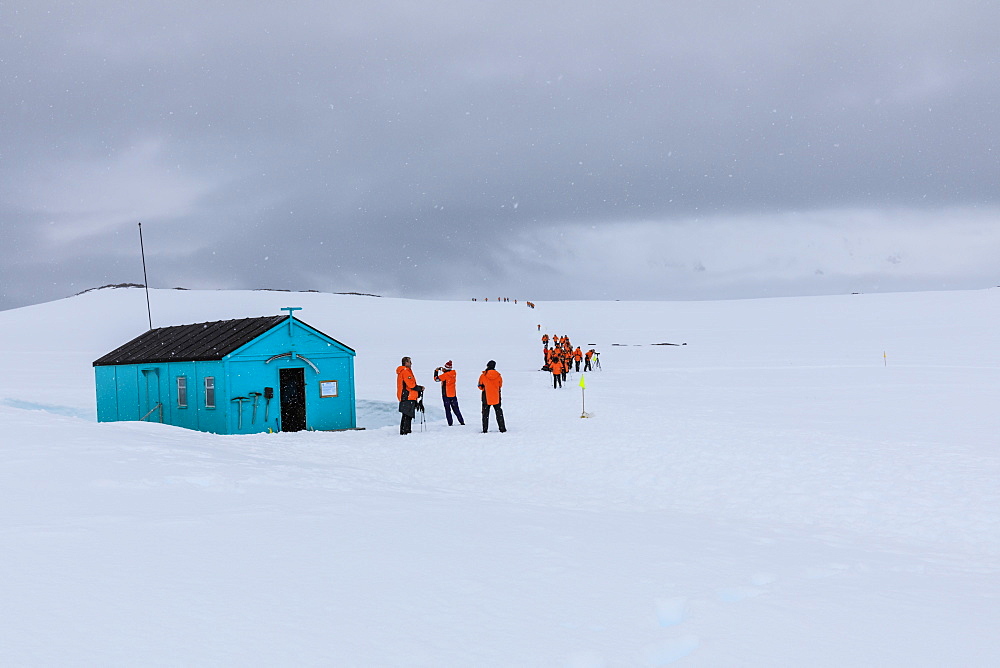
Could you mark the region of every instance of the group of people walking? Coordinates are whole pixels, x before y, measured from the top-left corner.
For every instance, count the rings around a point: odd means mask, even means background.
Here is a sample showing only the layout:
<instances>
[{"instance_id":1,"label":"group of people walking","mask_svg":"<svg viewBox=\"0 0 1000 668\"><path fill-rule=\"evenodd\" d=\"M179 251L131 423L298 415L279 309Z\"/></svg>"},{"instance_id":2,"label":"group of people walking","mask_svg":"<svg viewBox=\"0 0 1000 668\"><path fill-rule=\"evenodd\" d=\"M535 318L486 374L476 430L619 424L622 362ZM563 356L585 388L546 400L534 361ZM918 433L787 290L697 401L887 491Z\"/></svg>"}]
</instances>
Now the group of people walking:
<instances>
[{"instance_id":1,"label":"group of people walking","mask_svg":"<svg viewBox=\"0 0 1000 668\"><path fill-rule=\"evenodd\" d=\"M404 356L397 370L397 397L401 414L400 435L406 435L412 432L412 421L418 411L423 412L423 393L425 388L417 383L412 371L412 359ZM488 432L490 411L492 408L499 432L507 432L501 402L502 375L496 370L496 361L490 360L480 375L477 385L482 393L482 433ZM434 380L440 383L448 426L453 426L456 417L460 425L466 425L457 400L457 373L453 367L453 363L450 359L442 366L435 369Z\"/></svg>"},{"instance_id":2,"label":"group of people walking","mask_svg":"<svg viewBox=\"0 0 1000 668\"><path fill-rule=\"evenodd\" d=\"M499 297L494 301L499 302L512 302L515 304L519 303L517 299L512 299L508 297ZM525 301L524 304L530 308L535 309L535 304L529 301ZM490 298L486 297L483 301L489 302ZM478 301L478 298L472 298L472 301Z\"/></svg>"},{"instance_id":3,"label":"group of people walking","mask_svg":"<svg viewBox=\"0 0 1000 668\"><path fill-rule=\"evenodd\" d=\"M585 352L578 346L574 348L568 336L550 336L546 333L542 335L544 363L542 370L549 371L553 374L553 388L561 388L569 371L574 370L580 373L580 363L584 363L584 371L591 371L594 364L599 364L599 354L592 348Z\"/></svg>"}]
</instances>

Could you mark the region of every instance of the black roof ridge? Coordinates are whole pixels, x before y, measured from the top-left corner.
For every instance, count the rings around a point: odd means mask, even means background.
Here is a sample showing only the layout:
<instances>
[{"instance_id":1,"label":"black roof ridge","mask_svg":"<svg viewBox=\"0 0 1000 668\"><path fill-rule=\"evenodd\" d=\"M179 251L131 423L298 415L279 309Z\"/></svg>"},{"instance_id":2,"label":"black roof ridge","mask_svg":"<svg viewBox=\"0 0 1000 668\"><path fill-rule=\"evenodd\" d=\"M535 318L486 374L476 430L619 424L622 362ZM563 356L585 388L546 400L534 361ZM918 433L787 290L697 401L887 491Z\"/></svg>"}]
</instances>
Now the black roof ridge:
<instances>
[{"instance_id":1,"label":"black roof ridge","mask_svg":"<svg viewBox=\"0 0 1000 668\"><path fill-rule=\"evenodd\" d=\"M272 316L260 316L241 318L234 318L190 323L179 325L170 325L162 327L157 327L147 331L147 332L160 330L164 330L183 327L188 327L196 325L203 325L242 321L254 321L272 319L284 320L288 318L288 315L274 315Z\"/></svg>"}]
</instances>

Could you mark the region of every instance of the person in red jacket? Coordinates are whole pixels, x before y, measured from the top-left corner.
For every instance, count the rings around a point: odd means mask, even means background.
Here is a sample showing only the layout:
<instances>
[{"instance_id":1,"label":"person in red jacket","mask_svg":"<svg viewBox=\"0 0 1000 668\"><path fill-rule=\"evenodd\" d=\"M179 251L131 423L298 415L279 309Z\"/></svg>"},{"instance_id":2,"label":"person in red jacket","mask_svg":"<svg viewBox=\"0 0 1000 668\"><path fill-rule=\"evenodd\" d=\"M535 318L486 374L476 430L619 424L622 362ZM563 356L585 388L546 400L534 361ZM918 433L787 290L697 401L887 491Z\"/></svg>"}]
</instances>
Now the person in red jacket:
<instances>
[{"instance_id":1,"label":"person in red jacket","mask_svg":"<svg viewBox=\"0 0 1000 668\"><path fill-rule=\"evenodd\" d=\"M424 388L417 383L411 370L412 362L410 357L403 357L400 365L397 369L397 398L399 402L399 412L401 413L400 434L405 435L411 433L411 425L417 409L417 403Z\"/></svg>"},{"instance_id":2,"label":"person in red jacket","mask_svg":"<svg viewBox=\"0 0 1000 668\"><path fill-rule=\"evenodd\" d=\"M464 420L458 405L456 387L457 373L453 368L453 363L450 359L444 366L436 369L434 373L434 377L435 381L441 382L442 398L445 410L447 422L449 426L453 426L453 422L452 411L458 419L460 425L465 425Z\"/></svg>"},{"instance_id":3,"label":"person in red jacket","mask_svg":"<svg viewBox=\"0 0 1000 668\"><path fill-rule=\"evenodd\" d=\"M501 404L502 375L495 370L496 362L491 359L479 378L478 386L482 391L482 411L483 433L488 432L490 406L492 406L494 410L498 427L501 433L506 432L505 422Z\"/></svg>"},{"instance_id":4,"label":"person in red jacket","mask_svg":"<svg viewBox=\"0 0 1000 668\"><path fill-rule=\"evenodd\" d=\"M557 355L553 355L549 363L550 369L553 375L553 388L562 388L562 381L563 367L561 359Z\"/></svg>"}]
</instances>

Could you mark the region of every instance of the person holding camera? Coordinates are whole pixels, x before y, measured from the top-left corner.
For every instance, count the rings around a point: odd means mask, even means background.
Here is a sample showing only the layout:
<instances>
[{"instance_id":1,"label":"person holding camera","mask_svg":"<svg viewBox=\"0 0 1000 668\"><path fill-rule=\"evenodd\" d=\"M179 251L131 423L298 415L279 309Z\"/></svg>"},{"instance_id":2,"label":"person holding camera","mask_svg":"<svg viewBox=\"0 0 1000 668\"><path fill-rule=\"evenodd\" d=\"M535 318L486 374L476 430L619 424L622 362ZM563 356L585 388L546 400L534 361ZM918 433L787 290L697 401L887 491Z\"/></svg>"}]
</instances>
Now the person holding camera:
<instances>
[{"instance_id":1,"label":"person holding camera","mask_svg":"<svg viewBox=\"0 0 1000 668\"><path fill-rule=\"evenodd\" d=\"M397 369L397 398L399 402L399 410L401 414L400 435L405 435L411 433L412 420L415 416L424 388L417 383L411 370L412 362L410 357L403 357L400 365Z\"/></svg>"},{"instance_id":2,"label":"person holding camera","mask_svg":"<svg viewBox=\"0 0 1000 668\"><path fill-rule=\"evenodd\" d=\"M465 425L464 419L459 408L456 389L457 373L453 368L453 363L450 359L443 367L436 368L434 372L434 380L441 383L442 398L445 410L447 422L449 426L453 426L453 419L452 412L457 418L460 425Z\"/></svg>"}]
</instances>

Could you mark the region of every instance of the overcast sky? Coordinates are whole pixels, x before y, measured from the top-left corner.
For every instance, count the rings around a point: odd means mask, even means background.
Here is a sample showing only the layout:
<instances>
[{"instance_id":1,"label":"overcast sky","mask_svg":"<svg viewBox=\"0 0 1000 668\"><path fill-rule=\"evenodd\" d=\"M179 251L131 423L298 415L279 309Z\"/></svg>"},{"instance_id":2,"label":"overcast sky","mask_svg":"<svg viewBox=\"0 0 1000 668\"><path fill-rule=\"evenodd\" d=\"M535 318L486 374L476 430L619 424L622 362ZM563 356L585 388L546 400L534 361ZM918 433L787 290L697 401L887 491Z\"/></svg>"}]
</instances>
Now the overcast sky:
<instances>
[{"instance_id":1,"label":"overcast sky","mask_svg":"<svg viewBox=\"0 0 1000 668\"><path fill-rule=\"evenodd\" d=\"M297 1L286 2L1 0L0 5L0 309L63 297L104 283L143 282L136 223L142 222L151 287L315 289L425 298L618 299L688 299L976 287L1000 285L1000 2L956 0L731 2Z\"/></svg>"}]
</instances>

